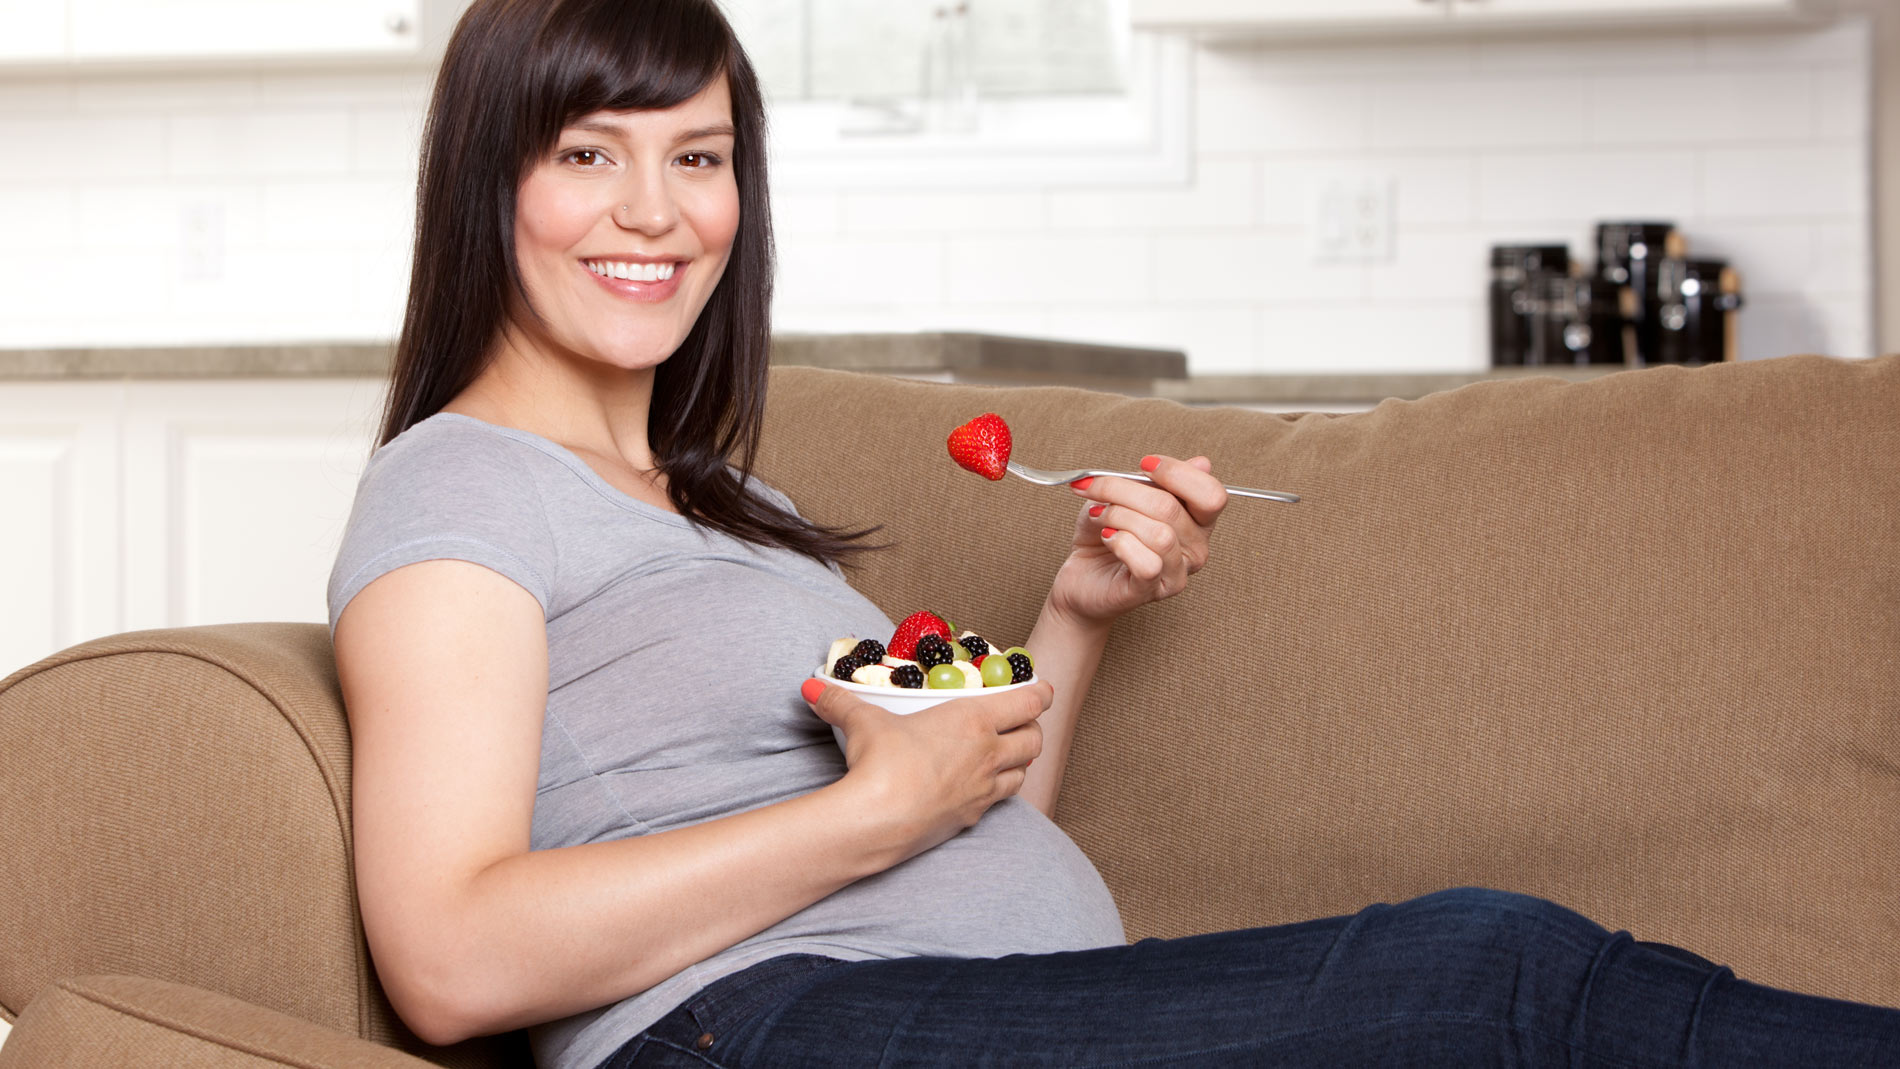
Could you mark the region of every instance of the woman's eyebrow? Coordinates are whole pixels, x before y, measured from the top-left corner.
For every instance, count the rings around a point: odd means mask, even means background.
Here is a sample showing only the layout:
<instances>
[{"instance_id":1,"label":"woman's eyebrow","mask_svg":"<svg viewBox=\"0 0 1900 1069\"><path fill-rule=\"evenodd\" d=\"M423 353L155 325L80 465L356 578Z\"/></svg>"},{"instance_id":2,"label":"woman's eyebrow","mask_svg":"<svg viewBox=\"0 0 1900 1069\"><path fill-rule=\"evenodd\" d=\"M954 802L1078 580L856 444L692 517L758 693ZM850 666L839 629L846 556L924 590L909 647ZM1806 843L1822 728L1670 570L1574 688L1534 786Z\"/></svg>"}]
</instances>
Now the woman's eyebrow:
<instances>
[{"instance_id":1,"label":"woman's eyebrow","mask_svg":"<svg viewBox=\"0 0 1900 1069\"><path fill-rule=\"evenodd\" d=\"M676 139L676 143L718 136L736 137L735 127L730 123L718 123L685 131ZM569 128L584 131L614 136L625 136L627 132L623 126L606 120L591 120L583 119L571 124Z\"/></svg>"}]
</instances>

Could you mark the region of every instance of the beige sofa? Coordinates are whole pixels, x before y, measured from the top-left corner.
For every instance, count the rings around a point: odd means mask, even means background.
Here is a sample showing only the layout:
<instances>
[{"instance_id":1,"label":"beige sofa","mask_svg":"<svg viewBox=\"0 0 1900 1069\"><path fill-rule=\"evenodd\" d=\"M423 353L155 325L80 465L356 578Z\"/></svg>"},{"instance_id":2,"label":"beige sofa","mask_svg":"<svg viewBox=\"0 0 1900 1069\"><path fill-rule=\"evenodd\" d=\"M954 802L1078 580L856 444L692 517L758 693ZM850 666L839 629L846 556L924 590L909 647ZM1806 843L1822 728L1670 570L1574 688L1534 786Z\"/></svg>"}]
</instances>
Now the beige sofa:
<instances>
[{"instance_id":1,"label":"beige sofa","mask_svg":"<svg viewBox=\"0 0 1900 1069\"><path fill-rule=\"evenodd\" d=\"M1186 594L1123 620L1088 703L1059 817L1109 880L1133 938L1295 920L1468 883L1539 893L1648 939L1676 942L1733 965L1743 976L1835 996L1900 1004L1900 356L1858 363L1796 356L1762 363L1632 371L1577 385L1542 377L1483 384L1355 414L1282 416L1048 388L992 389L916 383L800 368L775 371L761 471L822 522L882 522L894 543L853 577L893 617L927 605L1004 635L1025 633L1063 549L1076 502L1062 491L980 480L951 466L941 444L949 428L987 409L1009 419L1021 458L1038 466L1133 465L1144 452L1208 453L1229 482L1302 492L1299 506L1235 500L1220 524L1214 560ZM19 1018L0 1065L417 1065L394 1047L446 1065L522 1065L519 1034L431 1051L405 1032L380 994L352 902L347 734L324 627L304 624L235 623L111 636L61 653L0 681L0 860L0 1011Z\"/></svg>"}]
</instances>

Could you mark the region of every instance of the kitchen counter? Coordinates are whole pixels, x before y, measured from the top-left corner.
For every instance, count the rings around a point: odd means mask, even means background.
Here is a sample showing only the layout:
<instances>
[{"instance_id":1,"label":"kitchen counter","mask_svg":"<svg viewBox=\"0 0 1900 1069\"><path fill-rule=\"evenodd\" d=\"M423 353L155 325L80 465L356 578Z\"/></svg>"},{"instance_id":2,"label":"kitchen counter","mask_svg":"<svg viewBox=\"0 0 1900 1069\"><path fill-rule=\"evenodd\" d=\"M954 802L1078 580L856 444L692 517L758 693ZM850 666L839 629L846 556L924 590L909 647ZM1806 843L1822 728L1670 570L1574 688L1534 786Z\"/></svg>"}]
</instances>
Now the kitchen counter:
<instances>
[{"instance_id":1,"label":"kitchen counter","mask_svg":"<svg viewBox=\"0 0 1900 1069\"><path fill-rule=\"evenodd\" d=\"M786 334L775 336L772 358L776 364L835 368L963 383L995 385L1066 385L1168 399L1190 404L1227 404L1283 407L1316 404L1364 404L1387 398L1412 398L1489 379L1543 375L1581 381L1624 370L1620 368L1534 368L1442 373L1296 373L1188 376L1185 354L1177 350L1117 346L961 332ZM0 350L0 382L11 380L380 378L387 375L393 351L391 343L356 343Z\"/></svg>"},{"instance_id":2,"label":"kitchen counter","mask_svg":"<svg viewBox=\"0 0 1900 1069\"><path fill-rule=\"evenodd\" d=\"M1151 393L1154 382L1186 379L1186 357L1178 350L1103 345L958 332L783 335L774 336L773 363L905 375L961 382L1007 384L1066 384L1131 393ZM95 348L0 350L0 380L43 379L333 378L383 377L388 374L394 346L388 343L305 343L276 345Z\"/></svg>"}]
</instances>

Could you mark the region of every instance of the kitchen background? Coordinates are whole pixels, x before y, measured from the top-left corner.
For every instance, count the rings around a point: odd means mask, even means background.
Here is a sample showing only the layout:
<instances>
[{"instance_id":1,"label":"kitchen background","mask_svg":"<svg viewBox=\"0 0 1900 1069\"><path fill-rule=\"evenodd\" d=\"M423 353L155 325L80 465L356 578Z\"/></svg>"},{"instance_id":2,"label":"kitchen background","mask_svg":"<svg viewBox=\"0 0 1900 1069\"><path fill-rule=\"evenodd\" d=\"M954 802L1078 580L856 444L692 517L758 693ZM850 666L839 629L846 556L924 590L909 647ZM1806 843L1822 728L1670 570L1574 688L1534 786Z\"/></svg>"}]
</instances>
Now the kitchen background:
<instances>
[{"instance_id":1,"label":"kitchen background","mask_svg":"<svg viewBox=\"0 0 1900 1069\"><path fill-rule=\"evenodd\" d=\"M1562 241L1587 262L1594 222L1627 217L1674 220L1697 255L1726 259L1742 273L1741 357L1820 352L1853 358L1900 348L1900 9L1888 0L1283 0L969 0L960 22L956 0L727 0L775 87L774 199L781 263L776 325L787 333L976 331L1185 350L1195 400L1241 399L1248 382L1394 373L1471 375L1487 369L1488 247L1498 243ZM0 477L9 510L0 541L0 675L79 641L124 630L251 620L324 620L323 587L369 441L382 383L361 360L394 337L403 300L418 130L430 78L429 56L462 4L452 0L90 0L0 0ZM346 18L370 17L372 36L420 39L405 55L314 56ZM1173 20L1196 9L1255 22L1239 36L1130 33L1132 19ZM309 30L272 30L262 11L308 20ZM900 11L928 25L905 39ZM390 22L386 3L417 18Z\"/></svg>"},{"instance_id":2,"label":"kitchen background","mask_svg":"<svg viewBox=\"0 0 1900 1069\"><path fill-rule=\"evenodd\" d=\"M1065 170L1060 157L1090 158L1092 146L1058 144L1059 123L1015 160L946 184L924 158L869 160L899 138L863 138L850 148L868 160L842 175L786 164L775 201L783 267L776 322L789 331L969 329L1184 348L1194 373L1473 369L1485 366L1486 247L1504 241L1559 239L1585 258L1592 222L1611 217L1665 217L1685 229L1694 252L1729 259L1744 275L1740 352L1747 358L1810 350L1859 357L1876 351L1871 178L1874 31L1869 14L1852 14L1810 26L1707 20L1689 31L1621 26L1577 32L1225 44L1186 49L1185 61L1150 76L1188 81L1151 90L1160 99L1141 134L1178 155L1130 178ZM429 75L426 67L176 69L130 74L106 65L0 74L0 348L390 338L400 320L417 132ZM1388 231L1371 259L1316 260L1317 201L1324 183L1384 191Z\"/></svg>"}]
</instances>

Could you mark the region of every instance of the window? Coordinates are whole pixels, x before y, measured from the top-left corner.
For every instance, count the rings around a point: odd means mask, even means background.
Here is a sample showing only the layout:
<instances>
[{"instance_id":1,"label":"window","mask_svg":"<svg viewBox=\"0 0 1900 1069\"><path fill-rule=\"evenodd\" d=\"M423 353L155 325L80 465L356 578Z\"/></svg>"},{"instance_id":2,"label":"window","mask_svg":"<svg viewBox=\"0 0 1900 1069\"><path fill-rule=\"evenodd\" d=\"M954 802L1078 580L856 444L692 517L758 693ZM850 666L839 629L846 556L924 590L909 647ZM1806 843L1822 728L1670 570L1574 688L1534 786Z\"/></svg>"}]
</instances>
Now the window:
<instances>
[{"instance_id":1,"label":"window","mask_svg":"<svg viewBox=\"0 0 1900 1069\"><path fill-rule=\"evenodd\" d=\"M1185 43L1130 31L1126 0L723 0L758 69L771 105L775 184L824 188L1134 183L1183 181L1188 168L1188 53Z\"/></svg>"}]
</instances>

